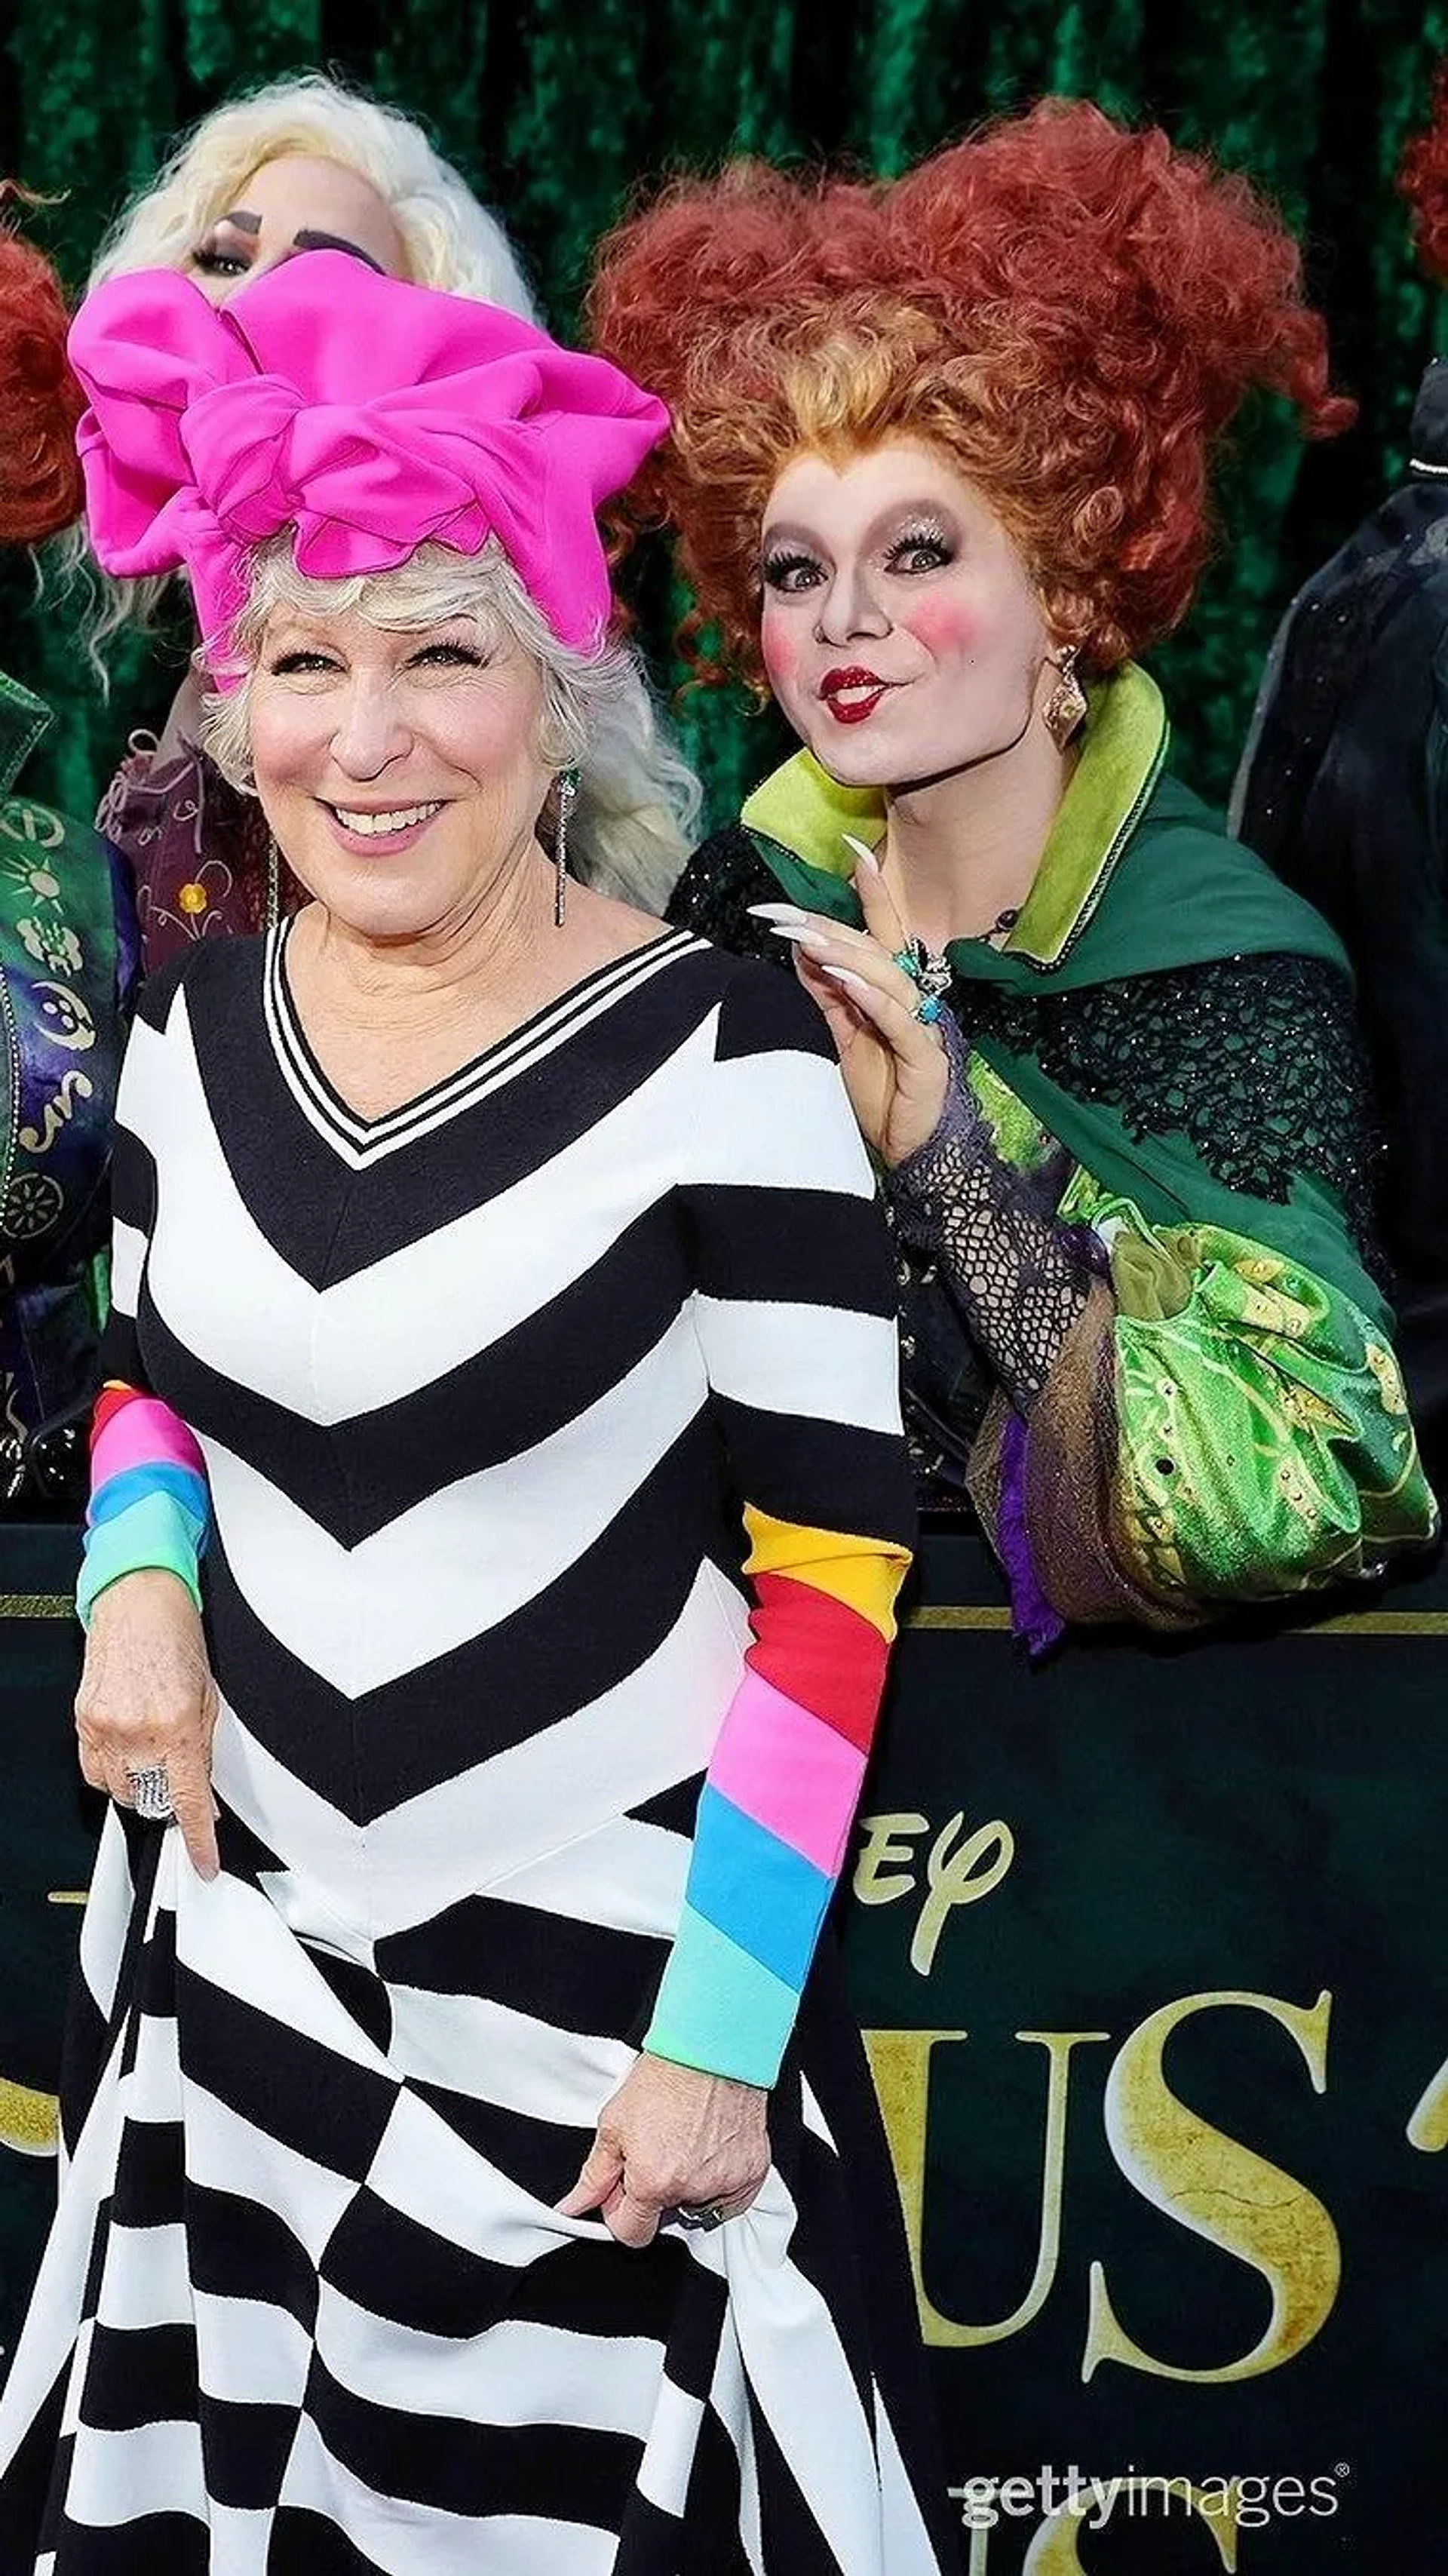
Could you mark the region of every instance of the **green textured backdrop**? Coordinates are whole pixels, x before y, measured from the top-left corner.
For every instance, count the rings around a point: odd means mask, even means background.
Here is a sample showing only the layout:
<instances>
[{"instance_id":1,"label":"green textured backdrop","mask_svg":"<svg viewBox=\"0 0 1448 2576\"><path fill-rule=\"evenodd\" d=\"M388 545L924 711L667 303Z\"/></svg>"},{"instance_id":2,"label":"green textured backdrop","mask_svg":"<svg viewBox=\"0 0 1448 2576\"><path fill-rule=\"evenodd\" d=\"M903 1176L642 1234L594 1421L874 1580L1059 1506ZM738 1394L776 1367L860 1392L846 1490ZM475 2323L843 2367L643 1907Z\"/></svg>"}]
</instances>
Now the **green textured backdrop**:
<instances>
[{"instance_id":1,"label":"green textured backdrop","mask_svg":"<svg viewBox=\"0 0 1448 2576\"><path fill-rule=\"evenodd\" d=\"M1414 271L1392 175L1403 139L1423 112L1432 62L1448 35L1448 0L1247 0L1219 9L1154 0L730 0L246 0L0 0L8 76L0 80L0 167L64 198L39 231L74 285L105 222L184 126L231 90L317 63L334 67L415 111L508 223L529 260L554 327L570 330L590 246L638 176L747 147L772 155L844 155L888 173L981 117L1051 89L1092 96L1113 111L1157 117L1180 141L1207 143L1269 188L1307 238L1313 287L1332 322L1340 380L1363 401L1362 424L1348 439L1304 455L1284 417L1266 408L1243 423L1222 481L1219 551L1189 630L1158 658L1178 729L1178 764L1205 793L1225 792L1272 621L1302 575L1332 547L1400 463L1412 391L1437 329L1436 300ZM52 699L61 720L28 776L34 791L86 811L134 724L159 717L175 673L128 649L108 705L96 696L63 604L36 600L24 567L12 562L0 574L0 661ZM775 753L774 722L725 699L691 699L683 726L720 817ZM645 621L660 678L671 679L661 616Z\"/></svg>"}]
</instances>

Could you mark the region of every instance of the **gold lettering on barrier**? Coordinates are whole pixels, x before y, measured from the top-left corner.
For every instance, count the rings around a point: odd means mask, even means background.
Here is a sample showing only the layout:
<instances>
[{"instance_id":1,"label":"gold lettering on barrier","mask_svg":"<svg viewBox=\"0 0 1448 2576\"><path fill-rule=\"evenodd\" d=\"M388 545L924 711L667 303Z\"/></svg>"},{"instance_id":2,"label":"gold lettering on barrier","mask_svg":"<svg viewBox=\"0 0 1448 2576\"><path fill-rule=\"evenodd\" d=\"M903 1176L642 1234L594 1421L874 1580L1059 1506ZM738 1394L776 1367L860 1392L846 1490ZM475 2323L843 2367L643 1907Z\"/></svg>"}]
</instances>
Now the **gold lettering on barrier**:
<instances>
[{"instance_id":1,"label":"gold lettering on barrier","mask_svg":"<svg viewBox=\"0 0 1448 2576\"><path fill-rule=\"evenodd\" d=\"M58 2107L55 2097L0 2077L0 2146L27 2156L50 2157L56 2155L58 2142Z\"/></svg>"},{"instance_id":2,"label":"gold lettering on barrier","mask_svg":"<svg viewBox=\"0 0 1448 2576\"><path fill-rule=\"evenodd\" d=\"M1261 2338L1245 2354L1223 2365L1190 2369L1148 2354L1127 2335L1113 2311L1102 2263L1092 2262L1083 2382L1106 2360L1169 2380L1208 2385L1242 2381L1280 2367L1311 2343L1334 2307L1341 2273L1340 2243L1329 2211L1305 2185L1192 2112L1169 2088L1162 2065L1166 2042L1184 2022L1203 2011L1231 2009L1263 2013L1288 2033L1303 2056L1315 2093L1324 2093L1331 1996L1325 1991L1310 2010L1263 1994L1228 1990L1180 1998L1147 2018L1124 2042L1109 2071L1105 2101L1106 2133L1118 2166L1146 2200L1182 2226L1253 2267L1271 2289L1271 2316Z\"/></svg>"},{"instance_id":3,"label":"gold lettering on barrier","mask_svg":"<svg viewBox=\"0 0 1448 2576\"><path fill-rule=\"evenodd\" d=\"M1236 2495L1231 2485L1200 2490L1182 2479L1123 2477L1100 2481L1111 2514L1123 2499L1145 2499L1158 2495L1177 2497L1210 2530L1221 2568L1234 2576L1238 2565ZM1067 2504L1051 2514L1036 2530L1022 2565L1021 2576L1088 2576L1076 2544L1085 2517L1079 2507ZM1093 2551L1091 2569L1106 2571L1100 2556ZM1093 2530L1103 2527L1091 2516Z\"/></svg>"},{"instance_id":4,"label":"gold lettering on barrier","mask_svg":"<svg viewBox=\"0 0 1448 2576\"><path fill-rule=\"evenodd\" d=\"M1411 2115L1406 2132L1409 2143L1423 2153L1439 2153L1448 2145L1448 2061L1444 2062L1425 2089Z\"/></svg>"},{"instance_id":5,"label":"gold lettering on barrier","mask_svg":"<svg viewBox=\"0 0 1448 2576\"><path fill-rule=\"evenodd\" d=\"M1053 2284L1058 2260L1071 2051L1080 2044L1105 2042L1108 2032L1017 2032L1017 2039L1046 2049L1049 2061L1037 2254L1032 2278L1021 2304L1005 2319L984 2325L961 2324L935 2307L925 2286L923 2267L924 2204L932 2058L937 2046L964 2042L964 2031L888 2029L865 2032L865 2043L883 2115L902 2202L925 2343L944 2348L976 2347L1005 2340L1028 2325L1043 2306Z\"/></svg>"},{"instance_id":6,"label":"gold lettering on barrier","mask_svg":"<svg viewBox=\"0 0 1448 2576\"><path fill-rule=\"evenodd\" d=\"M980 1900L998 1886L1013 1865L1016 1845L1010 1826L998 1818L967 1833L963 1811L957 1811L936 1834L925 1862L926 1893L909 1950L910 1964L921 1977L931 1974L940 1937L953 1909ZM859 1820L862 1842L852 1879L852 1897L863 1906L885 1906L915 1892L920 1876L918 1856L912 1845L930 1830L930 1818L913 1810L876 1814Z\"/></svg>"}]
</instances>

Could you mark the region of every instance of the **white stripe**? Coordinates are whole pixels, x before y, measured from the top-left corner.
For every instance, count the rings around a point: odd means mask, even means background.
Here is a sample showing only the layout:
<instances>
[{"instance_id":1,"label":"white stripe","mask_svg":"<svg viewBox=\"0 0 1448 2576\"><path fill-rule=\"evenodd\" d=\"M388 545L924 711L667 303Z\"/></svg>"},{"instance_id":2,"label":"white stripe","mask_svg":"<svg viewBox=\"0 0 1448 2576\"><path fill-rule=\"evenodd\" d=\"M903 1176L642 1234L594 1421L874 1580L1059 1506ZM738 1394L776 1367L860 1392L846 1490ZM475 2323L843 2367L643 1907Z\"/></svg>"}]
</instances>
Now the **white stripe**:
<instances>
[{"instance_id":1,"label":"white stripe","mask_svg":"<svg viewBox=\"0 0 1448 2576\"><path fill-rule=\"evenodd\" d=\"M752 2576L765 2576L758 2468L748 2393L737 2341L737 2328L732 2305L725 2310L717 2360L710 2392L710 2406L728 2435L736 2454L740 2483L739 2536Z\"/></svg>"},{"instance_id":2,"label":"white stripe","mask_svg":"<svg viewBox=\"0 0 1448 2576\"><path fill-rule=\"evenodd\" d=\"M175 2019L147 2011L133 2016L131 2026L137 2039L134 2060L124 2080L123 2105L127 2121L144 2124L167 2124L177 2122L182 2116L181 2084Z\"/></svg>"},{"instance_id":3,"label":"white stripe","mask_svg":"<svg viewBox=\"0 0 1448 2576\"><path fill-rule=\"evenodd\" d=\"M391 2064L406 2079L452 2088L469 2097L542 2120L568 2126L591 2127L603 2105L634 2065L637 2053L622 2042L600 2036L578 2036L477 1996L439 1993L388 1984L392 2013Z\"/></svg>"},{"instance_id":4,"label":"white stripe","mask_svg":"<svg viewBox=\"0 0 1448 2576\"><path fill-rule=\"evenodd\" d=\"M305 2395L312 2351L311 2338L290 2311L261 2300L218 2295L198 2290L194 2300L201 2388L205 2395L220 2402L283 2406L300 2405Z\"/></svg>"},{"instance_id":5,"label":"white stripe","mask_svg":"<svg viewBox=\"0 0 1448 2576\"><path fill-rule=\"evenodd\" d=\"M694 1182L787 1190L830 1191L870 1200L876 1192L872 1171L837 1064L822 1057L789 1050L725 1058L713 1067L690 1160L689 1176Z\"/></svg>"},{"instance_id":6,"label":"white stripe","mask_svg":"<svg viewBox=\"0 0 1448 2576\"><path fill-rule=\"evenodd\" d=\"M154 2327L191 2323L193 2308L188 2243L184 2224L177 2223L141 2228L126 2227L112 2219L108 2232L103 2275L97 2313L101 2324L120 2331L145 2331Z\"/></svg>"},{"instance_id":7,"label":"white stripe","mask_svg":"<svg viewBox=\"0 0 1448 2576\"><path fill-rule=\"evenodd\" d=\"M225 1872L206 1884L187 1865L188 1884L180 1890L177 1930L178 1957L187 1969L228 1997L284 2025L289 2032L388 2081L392 2074L386 2054L363 2032L261 1891Z\"/></svg>"},{"instance_id":8,"label":"white stripe","mask_svg":"<svg viewBox=\"0 0 1448 2576\"><path fill-rule=\"evenodd\" d=\"M921 2513L920 2505L902 2460L891 2420L877 2392L875 2406L883 2553L881 2566L895 2576L941 2576L940 2563Z\"/></svg>"},{"instance_id":9,"label":"white stripe","mask_svg":"<svg viewBox=\"0 0 1448 2576\"><path fill-rule=\"evenodd\" d=\"M116 1989L133 1903L133 1888L126 1842L118 1812L107 1802L89 1893L80 1921L79 1962L83 1981L101 2018L108 2023L114 2009Z\"/></svg>"},{"instance_id":10,"label":"white stripe","mask_svg":"<svg viewBox=\"0 0 1448 2576\"><path fill-rule=\"evenodd\" d=\"M215 1522L235 1582L258 1619L293 1655L350 1699L403 1677L492 1629L543 1594L573 1568L637 1494L705 1401L704 1373L692 1320L686 1309L633 1368L592 1405L524 1452L442 1487L348 1550L246 1462L209 1436L203 1442Z\"/></svg>"},{"instance_id":11,"label":"white stripe","mask_svg":"<svg viewBox=\"0 0 1448 2576\"><path fill-rule=\"evenodd\" d=\"M700 1295L694 1301L711 1386L716 1393L764 1411L896 1434L901 1430L896 1321L825 1306L721 1300ZM838 1507L848 1517L849 1497L841 1494Z\"/></svg>"},{"instance_id":12,"label":"white stripe","mask_svg":"<svg viewBox=\"0 0 1448 2576\"><path fill-rule=\"evenodd\" d=\"M401 2095L368 2173L368 2189L436 2237L486 2261L518 2270L567 2241L603 2238L602 2221L566 2218L498 2170L462 2140L431 2107L410 2094Z\"/></svg>"},{"instance_id":13,"label":"white stripe","mask_svg":"<svg viewBox=\"0 0 1448 2576\"><path fill-rule=\"evenodd\" d=\"M208 2516L199 2424L193 2421L162 2420L124 2431L100 2431L86 2426L77 2434L65 2500L68 2518L86 2527L111 2528L153 2515L189 2513L204 2525Z\"/></svg>"},{"instance_id":14,"label":"white stripe","mask_svg":"<svg viewBox=\"0 0 1448 2576\"><path fill-rule=\"evenodd\" d=\"M491 1891L562 1919L635 1934L653 1935L676 1926L681 1911L692 1846L690 1837L625 1815L517 1871ZM703 1769L709 1756L701 1740L698 1768Z\"/></svg>"},{"instance_id":15,"label":"white stripe","mask_svg":"<svg viewBox=\"0 0 1448 2576\"><path fill-rule=\"evenodd\" d=\"M188 2082L186 2105L186 2153L188 2178L199 2187L234 2197L242 2185L247 2197L276 2214L295 2237L314 2267L318 2265L339 2222L356 2195L351 2181L317 2165L239 2115L198 2085Z\"/></svg>"},{"instance_id":16,"label":"white stripe","mask_svg":"<svg viewBox=\"0 0 1448 2576\"><path fill-rule=\"evenodd\" d=\"M703 1020L659 1067L582 1135L515 1184L451 1222L317 1292L286 1263L262 1234L238 1193L213 1127L184 1015L166 1052L153 1035L136 1069L136 1086L162 1095L141 1107L166 1140L158 1158L159 1217L148 1266L148 1288L169 1331L217 1373L318 1425L332 1426L396 1403L483 1353L594 1267L628 1226L674 1187L712 1051L713 1020Z\"/></svg>"},{"instance_id":17,"label":"white stripe","mask_svg":"<svg viewBox=\"0 0 1448 2576\"><path fill-rule=\"evenodd\" d=\"M664 2359L663 2344L648 2337L597 2337L537 2323L502 2320L475 2337L453 2338L423 2334L378 2317L323 2282L316 2332L317 2353L342 2386L373 2405L489 2426L565 2425L644 2439L658 2399Z\"/></svg>"},{"instance_id":18,"label":"white stripe","mask_svg":"<svg viewBox=\"0 0 1448 2576\"><path fill-rule=\"evenodd\" d=\"M615 1825L619 1815L704 1770L741 1675L749 1628L742 1598L707 1566L702 1567L680 1617L654 1654L630 1676L570 1716L400 1805L371 1824L359 1827L289 1773L223 1703L213 1747L216 1794L289 1865L288 1916L295 1930L368 1964L373 1941L431 1919L468 1895L489 1892L530 1904L536 1889L531 1872L553 1855L566 1873L582 1840ZM658 1910L623 1927L671 1935L677 1923L676 1875L656 1871L636 1881L632 1902L641 1911L654 1891Z\"/></svg>"},{"instance_id":19,"label":"white stripe","mask_svg":"<svg viewBox=\"0 0 1448 2576\"><path fill-rule=\"evenodd\" d=\"M637 2476L639 2492L662 2511L682 2519L704 2407L701 2401L687 2394L665 2377L659 2384L658 2401Z\"/></svg>"},{"instance_id":20,"label":"white stripe","mask_svg":"<svg viewBox=\"0 0 1448 2576\"><path fill-rule=\"evenodd\" d=\"M113 1223L111 1241L110 1300L112 1310L123 1317L135 1319L146 1249L146 1236L137 1228L119 1219Z\"/></svg>"}]
</instances>

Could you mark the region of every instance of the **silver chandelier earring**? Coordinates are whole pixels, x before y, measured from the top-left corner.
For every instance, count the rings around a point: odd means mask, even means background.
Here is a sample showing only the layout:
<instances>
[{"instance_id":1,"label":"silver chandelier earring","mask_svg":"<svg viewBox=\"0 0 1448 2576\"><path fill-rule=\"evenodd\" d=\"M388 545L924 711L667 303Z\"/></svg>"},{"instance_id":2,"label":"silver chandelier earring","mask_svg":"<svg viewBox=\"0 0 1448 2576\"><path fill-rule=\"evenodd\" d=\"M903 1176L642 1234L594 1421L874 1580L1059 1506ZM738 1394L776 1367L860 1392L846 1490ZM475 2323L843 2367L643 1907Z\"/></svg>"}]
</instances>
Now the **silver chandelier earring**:
<instances>
[{"instance_id":1,"label":"silver chandelier earring","mask_svg":"<svg viewBox=\"0 0 1448 2576\"><path fill-rule=\"evenodd\" d=\"M1077 673L1079 647L1068 644L1062 648L1057 659L1058 680L1043 710L1043 721L1058 751L1064 752L1088 712L1088 702Z\"/></svg>"},{"instance_id":2,"label":"silver chandelier earring","mask_svg":"<svg viewBox=\"0 0 1448 2576\"><path fill-rule=\"evenodd\" d=\"M576 767L571 767L559 773L557 818L554 852L554 925L561 928L565 922L568 880L567 857L567 843L569 819L578 791L579 773Z\"/></svg>"}]
</instances>

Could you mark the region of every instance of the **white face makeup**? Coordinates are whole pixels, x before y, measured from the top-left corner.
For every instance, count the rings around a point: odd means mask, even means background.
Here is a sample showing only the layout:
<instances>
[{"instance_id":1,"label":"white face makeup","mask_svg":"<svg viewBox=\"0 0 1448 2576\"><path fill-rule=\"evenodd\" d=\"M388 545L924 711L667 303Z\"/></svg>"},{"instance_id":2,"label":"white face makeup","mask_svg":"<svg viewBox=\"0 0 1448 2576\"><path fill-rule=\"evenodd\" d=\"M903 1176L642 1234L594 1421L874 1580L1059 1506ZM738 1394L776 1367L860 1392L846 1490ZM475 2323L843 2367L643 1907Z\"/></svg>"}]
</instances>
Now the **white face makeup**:
<instances>
[{"instance_id":1,"label":"white face makeup","mask_svg":"<svg viewBox=\"0 0 1448 2576\"><path fill-rule=\"evenodd\" d=\"M761 542L763 656L776 699L797 734L830 774L845 784L900 789L958 771L1012 749L1028 729L1054 647L1025 564L999 520L939 450L902 438L837 463L811 450L791 459L769 496Z\"/></svg>"},{"instance_id":2,"label":"white face makeup","mask_svg":"<svg viewBox=\"0 0 1448 2576\"><path fill-rule=\"evenodd\" d=\"M486 642L468 616L406 633L379 628L355 611L321 618L282 607L270 618L251 683L250 743L257 790L270 826L295 876L342 922L369 939L410 939L447 930L477 911L534 845L534 829L553 775L538 751L544 690L538 667L512 639Z\"/></svg>"},{"instance_id":3,"label":"white face makeup","mask_svg":"<svg viewBox=\"0 0 1448 2576\"><path fill-rule=\"evenodd\" d=\"M384 199L364 177L338 163L302 154L286 154L262 164L241 186L235 202L210 225L192 252L187 269L213 303L222 304L252 280L291 258L322 247L348 252L384 274L405 278L409 269L403 242Z\"/></svg>"}]
</instances>

